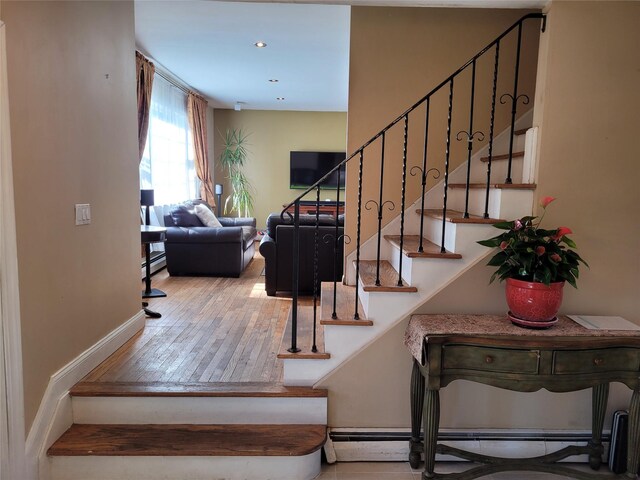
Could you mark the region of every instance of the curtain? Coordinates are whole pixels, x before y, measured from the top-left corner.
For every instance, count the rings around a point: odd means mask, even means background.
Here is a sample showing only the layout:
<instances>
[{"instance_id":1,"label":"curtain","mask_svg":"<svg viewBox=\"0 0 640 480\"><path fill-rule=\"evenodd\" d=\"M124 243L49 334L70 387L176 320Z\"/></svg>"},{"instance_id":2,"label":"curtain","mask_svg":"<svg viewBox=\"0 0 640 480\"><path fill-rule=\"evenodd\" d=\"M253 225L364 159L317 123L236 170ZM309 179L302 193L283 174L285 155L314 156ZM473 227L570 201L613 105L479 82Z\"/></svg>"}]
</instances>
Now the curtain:
<instances>
[{"instance_id":1,"label":"curtain","mask_svg":"<svg viewBox=\"0 0 640 480\"><path fill-rule=\"evenodd\" d=\"M160 76L156 74L151 101L148 136L140 167L140 189L154 189L156 205L175 204L196 198L198 190L198 180L195 169L192 144L190 137L187 109L187 94Z\"/></svg>"},{"instance_id":2,"label":"curtain","mask_svg":"<svg viewBox=\"0 0 640 480\"><path fill-rule=\"evenodd\" d=\"M202 97L190 91L188 98L188 113L189 123L192 135L195 158L196 173L201 182L200 187L200 197L211 206L216 206L209 166L207 139L207 123L206 119L207 107L207 101Z\"/></svg>"},{"instance_id":3,"label":"curtain","mask_svg":"<svg viewBox=\"0 0 640 480\"><path fill-rule=\"evenodd\" d=\"M152 88L154 77L155 68L153 63L146 59L143 55L136 51L137 97L138 121L139 155L139 161L143 160L142 159L147 139L150 110Z\"/></svg>"}]
</instances>

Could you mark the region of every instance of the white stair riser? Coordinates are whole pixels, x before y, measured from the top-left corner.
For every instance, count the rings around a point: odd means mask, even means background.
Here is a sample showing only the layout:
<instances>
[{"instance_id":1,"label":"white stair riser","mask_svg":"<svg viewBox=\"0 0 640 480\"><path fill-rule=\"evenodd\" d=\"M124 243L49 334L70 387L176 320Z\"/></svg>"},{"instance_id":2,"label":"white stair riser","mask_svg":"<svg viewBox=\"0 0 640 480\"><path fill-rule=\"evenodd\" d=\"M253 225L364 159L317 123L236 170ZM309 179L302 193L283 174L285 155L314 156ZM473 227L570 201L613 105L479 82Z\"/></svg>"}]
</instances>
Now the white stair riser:
<instances>
[{"instance_id":1,"label":"white stair riser","mask_svg":"<svg viewBox=\"0 0 640 480\"><path fill-rule=\"evenodd\" d=\"M327 398L273 397L73 397L72 402L74 423L85 424L320 424L325 425L327 421Z\"/></svg>"},{"instance_id":2,"label":"white stair riser","mask_svg":"<svg viewBox=\"0 0 640 480\"><path fill-rule=\"evenodd\" d=\"M507 177L508 167L508 160L497 160L492 162L491 179L492 184L504 183ZM471 176L471 183L486 183L487 177L487 162L481 162L480 161L472 163ZM512 166L511 177L513 183L522 183L523 175L523 157L516 157L512 159ZM456 183L461 183L466 182L466 171L464 178L460 180L456 180Z\"/></svg>"},{"instance_id":3,"label":"white stair riser","mask_svg":"<svg viewBox=\"0 0 640 480\"><path fill-rule=\"evenodd\" d=\"M425 217L424 230L424 237L430 241L437 245L441 245L442 242L443 220L430 217ZM448 222L444 222L445 234L445 249L450 252L459 253L456 244L457 234L457 230L460 224L456 224Z\"/></svg>"},{"instance_id":4,"label":"white stair riser","mask_svg":"<svg viewBox=\"0 0 640 480\"><path fill-rule=\"evenodd\" d=\"M320 450L308 455L291 457L277 456L227 456L221 457L189 456L162 456L154 457L132 456L98 456L54 457L50 458L51 480L230 480L310 480L319 475L321 467Z\"/></svg>"},{"instance_id":5,"label":"white stair riser","mask_svg":"<svg viewBox=\"0 0 640 480\"><path fill-rule=\"evenodd\" d=\"M483 216L484 214L486 198L486 190L474 188L469 190L469 194L468 213L472 215ZM466 189L462 188L450 189L448 208L464 212L466 199ZM496 218L500 215L500 200L502 189L491 188L489 192L489 210L488 208L489 217Z\"/></svg>"}]
</instances>

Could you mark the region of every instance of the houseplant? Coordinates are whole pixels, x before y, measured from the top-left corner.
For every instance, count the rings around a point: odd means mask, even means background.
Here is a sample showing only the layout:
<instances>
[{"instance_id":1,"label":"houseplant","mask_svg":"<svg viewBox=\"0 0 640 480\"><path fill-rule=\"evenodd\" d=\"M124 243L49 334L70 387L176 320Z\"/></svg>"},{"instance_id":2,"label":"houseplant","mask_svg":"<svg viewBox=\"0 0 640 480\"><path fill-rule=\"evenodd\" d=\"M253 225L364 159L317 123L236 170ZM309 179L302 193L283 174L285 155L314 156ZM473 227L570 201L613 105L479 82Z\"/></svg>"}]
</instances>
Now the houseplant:
<instances>
[{"instance_id":1,"label":"houseplant","mask_svg":"<svg viewBox=\"0 0 640 480\"><path fill-rule=\"evenodd\" d=\"M248 134L244 133L241 129L233 129L227 130L223 137L223 149L220 155L220 163L223 169L227 170L229 180L231 184L232 194L226 198L224 209L225 215L229 210L229 202L231 202L231 210L237 212L238 216L242 216L249 217L253 207L252 187L243 171L243 168L246 162L248 153L246 147Z\"/></svg>"},{"instance_id":2,"label":"houseplant","mask_svg":"<svg viewBox=\"0 0 640 480\"><path fill-rule=\"evenodd\" d=\"M576 281L579 275L579 264L589 265L571 248L576 248L576 244L567 235L573 232L567 227L561 227L551 230L540 228L547 206L556 199L552 197L544 197L540 203L544 213L539 217L527 216L513 221L496 223L495 227L505 231L498 236L477 242L482 245L500 249L489 261L487 265L497 267L490 280L492 283L497 277L500 281L506 280L506 292L507 302L510 309L509 316L514 323L524 326L536 328L545 328L555 323L558 310L562 301L563 289L565 281L577 289Z\"/></svg>"}]
</instances>

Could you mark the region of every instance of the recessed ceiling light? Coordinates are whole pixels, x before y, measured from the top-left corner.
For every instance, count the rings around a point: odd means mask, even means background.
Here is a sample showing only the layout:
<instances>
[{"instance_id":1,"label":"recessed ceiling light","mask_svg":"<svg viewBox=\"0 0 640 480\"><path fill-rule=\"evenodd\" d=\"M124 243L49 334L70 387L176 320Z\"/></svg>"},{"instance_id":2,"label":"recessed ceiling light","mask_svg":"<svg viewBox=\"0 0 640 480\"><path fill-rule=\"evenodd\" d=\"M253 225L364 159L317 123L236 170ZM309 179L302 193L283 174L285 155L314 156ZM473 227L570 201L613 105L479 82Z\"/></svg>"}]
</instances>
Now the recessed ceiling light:
<instances>
[{"instance_id":1,"label":"recessed ceiling light","mask_svg":"<svg viewBox=\"0 0 640 480\"><path fill-rule=\"evenodd\" d=\"M259 48L263 48L267 46L267 44L266 43L262 41L259 41L254 44L254 45Z\"/></svg>"},{"instance_id":2,"label":"recessed ceiling light","mask_svg":"<svg viewBox=\"0 0 640 480\"><path fill-rule=\"evenodd\" d=\"M276 100L281 101L285 100L285 97L277 97Z\"/></svg>"},{"instance_id":3,"label":"recessed ceiling light","mask_svg":"<svg viewBox=\"0 0 640 480\"><path fill-rule=\"evenodd\" d=\"M268 81L272 83L276 83L280 81L277 79L269 79Z\"/></svg>"}]
</instances>

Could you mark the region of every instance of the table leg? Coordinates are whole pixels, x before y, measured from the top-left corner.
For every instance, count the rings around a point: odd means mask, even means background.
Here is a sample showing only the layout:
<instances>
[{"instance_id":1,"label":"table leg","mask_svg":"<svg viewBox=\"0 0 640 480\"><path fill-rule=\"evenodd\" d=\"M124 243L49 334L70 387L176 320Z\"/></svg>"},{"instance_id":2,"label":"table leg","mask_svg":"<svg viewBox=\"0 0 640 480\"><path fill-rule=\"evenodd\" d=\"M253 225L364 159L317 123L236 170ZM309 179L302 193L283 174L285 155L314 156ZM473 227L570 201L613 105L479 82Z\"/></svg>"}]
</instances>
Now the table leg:
<instances>
[{"instance_id":1,"label":"table leg","mask_svg":"<svg viewBox=\"0 0 640 480\"><path fill-rule=\"evenodd\" d=\"M409 462L412 468L417 469L420 463L421 452L420 443L420 436L422 423L422 419L424 399L424 390L425 380L421 372L418 361L414 358L411 379L411 434L410 445Z\"/></svg>"},{"instance_id":2,"label":"table leg","mask_svg":"<svg viewBox=\"0 0 640 480\"><path fill-rule=\"evenodd\" d=\"M424 447L425 465L424 476L427 478L433 478L434 474L436 449L439 425L440 410L439 391L426 388L424 398L424 410L423 415L424 419Z\"/></svg>"},{"instance_id":3,"label":"table leg","mask_svg":"<svg viewBox=\"0 0 640 480\"><path fill-rule=\"evenodd\" d=\"M593 449L589 456L589 461L590 467L594 470L598 470L602 463L602 455L604 450L602 443L602 433L609 393L609 383L593 386L592 393L592 438L588 445Z\"/></svg>"},{"instance_id":4,"label":"table leg","mask_svg":"<svg viewBox=\"0 0 640 480\"><path fill-rule=\"evenodd\" d=\"M626 476L630 478L635 479L640 467L640 385L634 391L631 401L629 411L628 447L627 469Z\"/></svg>"}]
</instances>

